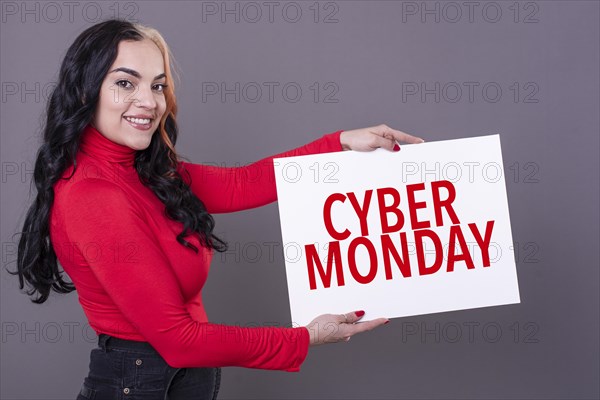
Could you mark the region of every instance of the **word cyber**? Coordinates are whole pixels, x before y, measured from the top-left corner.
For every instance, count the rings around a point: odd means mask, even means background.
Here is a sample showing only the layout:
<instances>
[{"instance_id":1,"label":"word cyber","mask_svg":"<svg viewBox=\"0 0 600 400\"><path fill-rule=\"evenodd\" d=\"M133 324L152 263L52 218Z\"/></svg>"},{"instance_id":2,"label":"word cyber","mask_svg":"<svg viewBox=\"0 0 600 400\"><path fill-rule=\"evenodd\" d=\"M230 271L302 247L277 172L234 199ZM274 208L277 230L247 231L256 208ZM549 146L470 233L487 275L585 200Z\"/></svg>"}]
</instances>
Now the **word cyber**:
<instances>
[{"instance_id":1,"label":"word cyber","mask_svg":"<svg viewBox=\"0 0 600 400\"><path fill-rule=\"evenodd\" d=\"M406 196L404 200L396 188L390 187L367 190L361 202L354 192L330 194L326 199L323 206L323 219L326 230L333 240L328 245L326 267L324 267L314 244L305 244L305 250L310 289L317 290L317 277L316 270L324 288L330 288L334 270L338 286L345 286L344 266L346 265L353 279L360 284L368 284L374 280L379 271L378 250L380 249L386 280L394 279L392 260L403 278L410 278L415 272L420 276L435 274L441 271L444 260L442 238L431 228L432 221L419 219L417 211L427 208L429 204L425 201L416 201L417 192L426 191L425 183L405 185ZM468 271L475 268L473 256L462 232L469 232L478 244L472 249L480 248L483 267L490 267L489 247L495 220L487 221L483 230L475 222L463 226L452 205L456 197L456 187L448 180L439 180L430 183L431 205L435 219L435 226L440 227L449 221L448 254L446 258L445 272L453 272L457 262L464 262ZM332 214L339 207L351 207L360 224L360 235L349 240L346 257L342 257L340 242L347 241L353 235L349 229L334 226ZM382 234L375 238L369 236L368 215L375 201L377 202ZM368 270L365 275L359 271L357 264L357 251L362 247L367 252L369 260ZM425 247L425 240L431 241L435 249L434 263L426 266ZM411 233L416 252L416 271L409 257L409 233ZM405 202L408 209L409 228L405 223L407 218L399 206ZM443 209L449 218L443 219ZM390 215L396 216L390 223ZM442 200L442 191L447 193ZM377 248L374 240L378 241Z\"/></svg>"}]
</instances>

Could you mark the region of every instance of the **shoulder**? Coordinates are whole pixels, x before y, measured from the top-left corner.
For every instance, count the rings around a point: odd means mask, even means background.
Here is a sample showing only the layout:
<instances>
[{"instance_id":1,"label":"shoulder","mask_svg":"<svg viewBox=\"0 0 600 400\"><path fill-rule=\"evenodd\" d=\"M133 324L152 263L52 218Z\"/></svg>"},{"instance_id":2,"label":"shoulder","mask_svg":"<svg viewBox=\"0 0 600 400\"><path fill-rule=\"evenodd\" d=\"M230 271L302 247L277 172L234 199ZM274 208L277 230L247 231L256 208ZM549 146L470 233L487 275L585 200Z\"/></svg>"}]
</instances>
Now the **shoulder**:
<instances>
[{"instance_id":1,"label":"shoulder","mask_svg":"<svg viewBox=\"0 0 600 400\"><path fill-rule=\"evenodd\" d=\"M86 177L88 178L77 180L70 185L70 192L89 198L99 196L99 195L106 196L126 197L126 192L119 184L105 178L98 178Z\"/></svg>"},{"instance_id":2,"label":"shoulder","mask_svg":"<svg viewBox=\"0 0 600 400\"><path fill-rule=\"evenodd\" d=\"M204 165L200 164L196 164L188 161L178 160L176 169L182 179L187 186L191 185L193 181L193 177L198 175L204 172Z\"/></svg>"},{"instance_id":3,"label":"shoulder","mask_svg":"<svg viewBox=\"0 0 600 400\"><path fill-rule=\"evenodd\" d=\"M63 181L60 189L56 191L51 213L51 224L55 237L62 237L82 238L89 234L105 232L138 221L140 215L134 202L118 184L102 178L86 178L81 180L71 181Z\"/></svg>"},{"instance_id":4,"label":"shoulder","mask_svg":"<svg viewBox=\"0 0 600 400\"><path fill-rule=\"evenodd\" d=\"M65 182L62 187L61 193L57 195L56 199L60 204L68 209L76 209L92 212L97 209L104 210L118 211L114 208L122 209L133 209L133 203L130 196L127 193L120 185L105 178L94 178L89 177L82 179L77 179Z\"/></svg>"}]
</instances>

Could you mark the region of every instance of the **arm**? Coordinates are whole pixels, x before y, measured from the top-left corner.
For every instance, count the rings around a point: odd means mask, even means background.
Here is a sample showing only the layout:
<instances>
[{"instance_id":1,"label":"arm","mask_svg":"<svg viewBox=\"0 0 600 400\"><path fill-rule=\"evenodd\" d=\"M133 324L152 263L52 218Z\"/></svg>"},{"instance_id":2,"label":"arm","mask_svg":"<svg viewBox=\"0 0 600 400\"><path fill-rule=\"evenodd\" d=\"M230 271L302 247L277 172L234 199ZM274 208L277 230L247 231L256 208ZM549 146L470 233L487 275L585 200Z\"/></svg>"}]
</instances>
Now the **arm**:
<instances>
[{"instance_id":1,"label":"arm","mask_svg":"<svg viewBox=\"0 0 600 400\"><path fill-rule=\"evenodd\" d=\"M319 139L298 148L264 158L247 166L226 168L185 162L180 162L179 170L185 182L189 184L192 191L205 205L209 213L220 213L236 211L258 207L272 202L277 199L273 162L273 158L279 158L312 154L342 151L342 145L340 141L341 130L323 136Z\"/></svg>"},{"instance_id":2,"label":"arm","mask_svg":"<svg viewBox=\"0 0 600 400\"><path fill-rule=\"evenodd\" d=\"M246 328L199 322L192 319L186 307L176 279L167 260L135 207L122 189L112 182L96 179L88 179L74 184L66 204L65 222L70 242L74 244L97 279L127 320L134 326L172 367L232 366L293 371L298 371L307 354L309 343L309 331L305 328L278 328L272 327ZM137 245L132 258L115 256L115 250L133 242ZM89 252L90 244L95 251ZM193 251L182 247L183 251Z\"/></svg>"}]
</instances>

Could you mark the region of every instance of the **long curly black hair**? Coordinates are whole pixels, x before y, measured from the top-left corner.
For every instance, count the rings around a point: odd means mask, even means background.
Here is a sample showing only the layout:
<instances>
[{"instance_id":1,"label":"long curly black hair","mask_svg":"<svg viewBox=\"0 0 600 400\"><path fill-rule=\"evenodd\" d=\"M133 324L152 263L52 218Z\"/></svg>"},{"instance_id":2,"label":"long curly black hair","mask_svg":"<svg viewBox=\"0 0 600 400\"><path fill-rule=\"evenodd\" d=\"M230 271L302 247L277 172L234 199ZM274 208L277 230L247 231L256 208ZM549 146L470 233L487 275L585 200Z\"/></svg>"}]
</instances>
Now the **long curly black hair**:
<instances>
[{"instance_id":1,"label":"long curly black hair","mask_svg":"<svg viewBox=\"0 0 600 400\"><path fill-rule=\"evenodd\" d=\"M25 292L30 296L39 295L31 301L40 305L47 300L52 289L60 294L75 291L74 283L63 280L64 271L60 271L49 233L49 218L54 198L53 187L70 165L76 166L75 157L79 147L81 134L93 117L98 101L101 84L117 56L119 42L124 40L135 41L150 39L159 47L165 63L166 85L164 92L166 103L166 110L148 148L136 153L134 165L142 182L153 191L164 204L167 217L183 223L183 228L176 238L179 243L198 252L196 247L183 238L197 231L202 246L224 252L228 245L213 233L214 219L207 211L204 205L193 193L177 169L179 157L174 148L178 134L176 119L177 108L171 64L172 56L164 39L155 29L139 24L117 19L110 19L90 27L80 34L69 48L62 63L57 84L50 96L46 111L46 121L43 131L43 140L36 157L33 178L37 194L26 215L18 246L17 271L7 271L19 277L20 289L24 288L25 280L31 287Z\"/></svg>"}]
</instances>

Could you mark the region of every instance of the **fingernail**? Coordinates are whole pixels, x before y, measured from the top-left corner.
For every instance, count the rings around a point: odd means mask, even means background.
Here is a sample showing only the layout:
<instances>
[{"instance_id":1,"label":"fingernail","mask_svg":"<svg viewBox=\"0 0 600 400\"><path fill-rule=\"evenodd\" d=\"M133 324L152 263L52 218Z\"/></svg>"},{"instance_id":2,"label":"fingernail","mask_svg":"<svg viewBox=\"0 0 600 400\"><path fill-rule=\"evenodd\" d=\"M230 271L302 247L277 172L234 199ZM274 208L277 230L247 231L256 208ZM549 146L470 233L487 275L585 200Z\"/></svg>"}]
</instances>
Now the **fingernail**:
<instances>
[{"instance_id":1,"label":"fingernail","mask_svg":"<svg viewBox=\"0 0 600 400\"><path fill-rule=\"evenodd\" d=\"M393 148L393 152L394 151L396 152L400 150L400 146L397 144L395 144Z\"/></svg>"},{"instance_id":2,"label":"fingernail","mask_svg":"<svg viewBox=\"0 0 600 400\"><path fill-rule=\"evenodd\" d=\"M356 311L355 313L357 317L362 317L365 313L365 312L361 310L362 311Z\"/></svg>"},{"instance_id":3,"label":"fingernail","mask_svg":"<svg viewBox=\"0 0 600 400\"><path fill-rule=\"evenodd\" d=\"M389 323L391 321L387 320L384 324L384 325Z\"/></svg>"}]
</instances>

